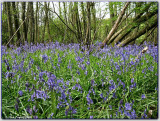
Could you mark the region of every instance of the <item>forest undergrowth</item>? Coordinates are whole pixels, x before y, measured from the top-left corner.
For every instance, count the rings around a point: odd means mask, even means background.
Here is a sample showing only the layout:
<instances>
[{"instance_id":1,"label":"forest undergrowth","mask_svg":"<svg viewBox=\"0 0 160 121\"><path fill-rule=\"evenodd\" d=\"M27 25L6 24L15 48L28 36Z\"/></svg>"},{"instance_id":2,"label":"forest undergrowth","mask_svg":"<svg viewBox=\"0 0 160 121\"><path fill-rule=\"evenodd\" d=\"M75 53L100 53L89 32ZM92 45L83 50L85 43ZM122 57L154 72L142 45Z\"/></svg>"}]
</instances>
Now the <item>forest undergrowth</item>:
<instances>
[{"instance_id":1,"label":"forest undergrowth","mask_svg":"<svg viewBox=\"0 0 160 121\"><path fill-rule=\"evenodd\" d=\"M85 52L81 51L79 44L70 44L66 45L56 42L54 43L50 43L45 45L41 43L36 45L25 43L24 46L7 48L6 46L2 46L2 58L1 62L2 66L2 93L2 119L16 118L20 118L24 119L28 118L49 119L100 119L125 119L123 118L135 119L158 118L158 92L158 50L157 46L145 43L140 46L134 45L130 45L123 47L118 47L106 46L102 49L94 52L90 54L90 50ZM149 49L136 60L136 57L146 45ZM94 48L98 48L98 43Z\"/></svg>"}]
</instances>

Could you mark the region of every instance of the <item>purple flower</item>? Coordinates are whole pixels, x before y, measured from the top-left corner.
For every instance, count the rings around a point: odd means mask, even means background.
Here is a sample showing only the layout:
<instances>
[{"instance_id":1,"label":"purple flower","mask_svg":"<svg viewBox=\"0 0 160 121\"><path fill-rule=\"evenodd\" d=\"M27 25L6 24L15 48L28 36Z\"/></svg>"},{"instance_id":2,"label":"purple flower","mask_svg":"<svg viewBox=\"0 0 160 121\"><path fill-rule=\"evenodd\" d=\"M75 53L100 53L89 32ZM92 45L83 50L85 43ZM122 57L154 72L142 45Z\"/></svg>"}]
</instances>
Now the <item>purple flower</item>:
<instances>
[{"instance_id":1,"label":"purple flower","mask_svg":"<svg viewBox=\"0 0 160 121\"><path fill-rule=\"evenodd\" d=\"M29 85L28 81L25 85L26 87L26 91L28 89Z\"/></svg>"},{"instance_id":2,"label":"purple flower","mask_svg":"<svg viewBox=\"0 0 160 121\"><path fill-rule=\"evenodd\" d=\"M134 82L134 78L132 78L131 81L132 84Z\"/></svg>"},{"instance_id":3,"label":"purple flower","mask_svg":"<svg viewBox=\"0 0 160 121\"><path fill-rule=\"evenodd\" d=\"M91 98L90 99L89 95L88 93L86 98L88 103L87 102L88 105L93 104L93 102Z\"/></svg>"},{"instance_id":4,"label":"purple flower","mask_svg":"<svg viewBox=\"0 0 160 121\"><path fill-rule=\"evenodd\" d=\"M145 94L142 94L141 99L142 97L142 100L146 98Z\"/></svg>"},{"instance_id":5,"label":"purple flower","mask_svg":"<svg viewBox=\"0 0 160 121\"><path fill-rule=\"evenodd\" d=\"M33 116L34 119L38 119L38 116Z\"/></svg>"},{"instance_id":6,"label":"purple flower","mask_svg":"<svg viewBox=\"0 0 160 121\"><path fill-rule=\"evenodd\" d=\"M48 58L49 57L45 54L46 55L42 55L42 59L44 62L45 64L47 62Z\"/></svg>"},{"instance_id":7,"label":"purple flower","mask_svg":"<svg viewBox=\"0 0 160 121\"><path fill-rule=\"evenodd\" d=\"M136 114L135 110L133 108L133 111L131 113L131 118L134 119L137 117Z\"/></svg>"},{"instance_id":8,"label":"purple flower","mask_svg":"<svg viewBox=\"0 0 160 121\"><path fill-rule=\"evenodd\" d=\"M130 113L128 111L124 110L125 117L126 116L131 117Z\"/></svg>"},{"instance_id":9,"label":"purple flower","mask_svg":"<svg viewBox=\"0 0 160 121\"><path fill-rule=\"evenodd\" d=\"M112 84L113 84L113 80L110 80L109 83Z\"/></svg>"},{"instance_id":10,"label":"purple flower","mask_svg":"<svg viewBox=\"0 0 160 121\"><path fill-rule=\"evenodd\" d=\"M93 116L90 116L90 119L93 119Z\"/></svg>"},{"instance_id":11,"label":"purple flower","mask_svg":"<svg viewBox=\"0 0 160 121\"><path fill-rule=\"evenodd\" d=\"M66 85L69 85L70 81L66 81Z\"/></svg>"},{"instance_id":12,"label":"purple flower","mask_svg":"<svg viewBox=\"0 0 160 121\"><path fill-rule=\"evenodd\" d=\"M72 114L76 114L77 113L77 109L72 109Z\"/></svg>"},{"instance_id":13,"label":"purple flower","mask_svg":"<svg viewBox=\"0 0 160 121\"><path fill-rule=\"evenodd\" d=\"M118 112L116 112L116 117L118 117Z\"/></svg>"},{"instance_id":14,"label":"purple flower","mask_svg":"<svg viewBox=\"0 0 160 121\"><path fill-rule=\"evenodd\" d=\"M111 84L113 85L109 86L109 91L113 91L111 90L115 89L115 84Z\"/></svg>"},{"instance_id":15,"label":"purple flower","mask_svg":"<svg viewBox=\"0 0 160 121\"><path fill-rule=\"evenodd\" d=\"M85 71L85 75L87 76L88 72L89 71Z\"/></svg>"},{"instance_id":16,"label":"purple flower","mask_svg":"<svg viewBox=\"0 0 160 121\"><path fill-rule=\"evenodd\" d=\"M33 112L31 108L29 107L31 106L27 106L26 110L31 116Z\"/></svg>"},{"instance_id":17,"label":"purple flower","mask_svg":"<svg viewBox=\"0 0 160 121\"><path fill-rule=\"evenodd\" d=\"M100 97L103 98L103 93L102 94L101 92Z\"/></svg>"},{"instance_id":18,"label":"purple flower","mask_svg":"<svg viewBox=\"0 0 160 121\"><path fill-rule=\"evenodd\" d=\"M95 86L94 82L94 78L92 81L91 79L91 84L93 88Z\"/></svg>"},{"instance_id":19,"label":"purple flower","mask_svg":"<svg viewBox=\"0 0 160 121\"><path fill-rule=\"evenodd\" d=\"M112 107L113 106L109 105L109 108L112 109Z\"/></svg>"},{"instance_id":20,"label":"purple flower","mask_svg":"<svg viewBox=\"0 0 160 121\"><path fill-rule=\"evenodd\" d=\"M55 113L52 113L50 119L52 119L52 118L54 114Z\"/></svg>"},{"instance_id":21,"label":"purple flower","mask_svg":"<svg viewBox=\"0 0 160 121\"><path fill-rule=\"evenodd\" d=\"M88 65L91 63L88 61L85 63Z\"/></svg>"},{"instance_id":22,"label":"purple flower","mask_svg":"<svg viewBox=\"0 0 160 121\"><path fill-rule=\"evenodd\" d=\"M19 105L20 100L17 98L16 100Z\"/></svg>"},{"instance_id":23,"label":"purple flower","mask_svg":"<svg viewBox=\"0 0 160 121\"><path fill-rule=\"evenodd\" d=\"M121 98L120 103L121 106L123 104L123 100Z\"/></svg>"},{"instance_id":24,"label":"purple flower","mask_svg":"<svg viewBox=\"0 0 160 121\"><path fill-rule=\"evenodd\" d=\"M113 93L113 98L117 98L116 93Z\"/></svg>"},{"instance_id":25,"label":"purple flower","mask_svg":"<svg viewBox=\"0 0 160 121\"><path fill-rule=\"evenodd\" d=\"M35 113L39 110L37 108L36 110L36 106L33 106L33 109Z\"/></svg>"},{"instance_id":26,"label":"purple flower","mask_svg":"<svg viewBox=\"0 0 160 121\"><path fill-rule=\"evenodd\" d=\"M23 92L21 90L17 93L21 96L23 95Z\"/></svg>"},{"instance_id":27,"label":"purple flower","mask_svg":"<svg viewBox=\"0 0 160 121\"><path fill-rule=\"evenodd\" d=\"M125 103L125 109L127 110L131 110L132 108L130 103Z\"/></svg>"},{"instance_id":28,"label":"purple flower","mask_svg":"<svg viewBox=\"0 0 160 121\"><path fill-rule=\"evenodd\" d=\"M17 103L15 104L15 108L18 112L19 107Z\"/></svg>"}]
</instances>

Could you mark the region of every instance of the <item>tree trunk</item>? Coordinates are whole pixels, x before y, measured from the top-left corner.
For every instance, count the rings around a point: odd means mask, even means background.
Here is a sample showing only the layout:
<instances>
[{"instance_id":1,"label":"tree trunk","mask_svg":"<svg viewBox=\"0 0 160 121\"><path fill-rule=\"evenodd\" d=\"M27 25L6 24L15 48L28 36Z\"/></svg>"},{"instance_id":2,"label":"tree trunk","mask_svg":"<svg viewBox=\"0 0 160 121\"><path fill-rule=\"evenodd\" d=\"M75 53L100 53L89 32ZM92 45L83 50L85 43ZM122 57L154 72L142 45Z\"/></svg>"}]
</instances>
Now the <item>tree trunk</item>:
<instances>
[{"instance_id":1,"label":"tree trunk","mask_svg":"<svg viewBox=\"0 0 160 121\"><path fill-rule=\"evenodd\" d=\"M110 13L111 25L113 27L115 22L114 17L114 11L113 6L113 2L109 2L109 9Z\"/></svg>"},{"instance_id":2,"label":"tree trunk","mask_svg":"<svg viewBox=\"0 0 160 121\"><path fill-rule=\"evenodd\" d=\"M9 37L10 39L13 35L13 31L12 22L11 9L11 3L9 2L5 2L6 4L7 10L7 14L8 22L7 20L8 24ZM11 43L14 44L14 39L13 40L12 38Z\"/></svg>"},{"instance_id":3,"label":"tree trunk","mask_svg":"<svg viewBox=\"0 0 160 121\"><path fill-rule=\"evenodd\" d=\"M83 42L84 42L86 35L86 24L87 26L86 21L86 16L84 8L84 4L85 3L81 2L82 15L83 21Z\"/></svg>"},{"instance_id":4,"label":"tree trunk","mask_svg":"<svg viewBox=\"0 0 160 121\"><path fill-rule=\"evenodd\" d=\"M91 16L90 9L90 2L87 2L87 26L86 37L86 41L85 42L87 46L88 49L91 43L91 19L90 14Z\"/></svg>"},{"instance_id":5,"label":"tree trunk","mask_svg":"<svg viewBox=\"0 0 160 121\"><path fill-rule=\"evenodd\" d=\"M74 2L74 13L75 11L74 16L74 20L76 25L77 33L77 38L79 43L81 43L81 42L82 37L81 26L79 18L78 7L78 2Z\"/></svg>"},{"instance_id":6,"label":"tree trunk","mask_svg":"<svg viewBox=\"0 0 160 121\"><path fill-rule=\"evenodd\" d=\"M15 2L12 2L12 6L14 13L14 18L15 28L15 32L19 27L19 19L17 15L17 10L16 9ZM20 31L18 29L17 34L18 45L19 47L21 43L20 39L22 37L20 35Z\"/></svg>"},{"instance_id":7,"label":"tree trunk","mask_svg":"<svg viewBox=\"0 0 160 121\"><path fill-rule=\"evenodd\" d=\"M33 2L29 2L29 7L30 5L29 9L30 8L29 10L30 14L29 12L30 16L29 22L30 24L30 40L33 44L36 43L34 38L35 34L34 36L35 31L35 27L34 18L34 13L33 6Z\"/></svg>"},{"instance_id":8,"label":"tree trunk","mask_svg":"<svg viewBox=\"0 0 160 121\"><path fill-rule=\"evenodd\" d=\"M96 25L96 13L95 4L96 3L92 2L92 11L93 25L93 42L96 38L97 39Z\"/></svg>"},{"instance_id":9,"label":"tree trunk","mask_svg":"<svg viewBox=\"0 0 160 121\"><path fill-rule=\"evenodd\" d=\"M24 37L23 45L25 40L26 42L27 40L27 33L26 22L24 22L23 25L23 39ZM22 2L21 5L22 3L22 21L26 20L25 19L25 12L26 6L26 2Z\"/></svg>"},{"instance_id":10,"label":"tree trunk","mask_svg":"<svg viewBox=\"0 0 160 121\"><path fill-rule=\"evenodd\" d=\"M36 7L35 20L35 41L38 42L39 42L38 37L38 13L39 9L38 6L38 2L36 2Z\"/></svg>"},{"instance_id":11,"label":"tree trunk","mask_svg":"<svg viewBox=\"0 0 160 121\"><path fill-rule=\"evenodd\" d=\"M49 26L49 21L48 12L49 4L48 2L48 6L47 8L47 3L45 1L45 8L46 20L47 27L49 39L50 43L52 39L51 38Z\"/></svg>"},{"instance_id":12,"label":"tree trunk","mask_svg":"<svg viewBox=\"0 0 160 121\"><path fill-rule=\"evenodd\" d=\"M67 14L66 5L64 1L63 3L64 11L64 15L65 23L69 23L67 21ZM66 26L65 29L63 41L64 42L66 38L67 28Z\"/></svg>"}]
</instances>

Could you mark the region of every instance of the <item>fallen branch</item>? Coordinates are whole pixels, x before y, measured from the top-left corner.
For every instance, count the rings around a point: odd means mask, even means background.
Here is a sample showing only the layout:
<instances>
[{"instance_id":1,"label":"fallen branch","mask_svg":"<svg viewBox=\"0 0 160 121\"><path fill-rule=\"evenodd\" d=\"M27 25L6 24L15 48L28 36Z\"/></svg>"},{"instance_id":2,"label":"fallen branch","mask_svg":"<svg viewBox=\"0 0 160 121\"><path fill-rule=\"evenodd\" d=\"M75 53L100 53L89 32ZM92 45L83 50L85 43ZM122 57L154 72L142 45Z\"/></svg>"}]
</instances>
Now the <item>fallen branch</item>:
<instances>
[{"instance_id":1,"label":"fallen branch","mask_svg":"<svg viewBox=\"0 0 160 121\"><path fill-rule=\"evenodd\" d=\"M134 61L138 59L140 56L141 58L141 55L145 53L148 49L147 45L137 56Z\"/></svg>"}]
</instances>

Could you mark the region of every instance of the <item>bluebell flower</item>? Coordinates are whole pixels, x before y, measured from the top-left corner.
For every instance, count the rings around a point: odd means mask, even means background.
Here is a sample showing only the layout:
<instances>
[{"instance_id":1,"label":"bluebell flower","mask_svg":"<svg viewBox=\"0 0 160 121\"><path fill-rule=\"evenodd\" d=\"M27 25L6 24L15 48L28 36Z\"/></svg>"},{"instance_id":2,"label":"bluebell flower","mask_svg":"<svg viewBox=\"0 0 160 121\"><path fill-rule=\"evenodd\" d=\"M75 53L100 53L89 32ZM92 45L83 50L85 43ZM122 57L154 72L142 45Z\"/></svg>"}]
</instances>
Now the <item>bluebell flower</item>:
<instances>
[{"instance_id":1,"label":"bluebell flower","mask_svg":"<svg viewBox=\"0 0 160 121\"><path fill-rule=\"evenodd\" d=\"M131 81L132 84L134 82L134 78L132 78Z\"/></svg>"},{"instance_id":2,"label":"bluebell flower","mask_svg":"<svg viewBox=\"0 0 160 121\"><path fill-rule=\"evenodd\" d=\"M90 99L89 94L87 94L86 100L87 98L87 103L88 105L93 104L93 102L91 98Z\"/></svg>"},{"instance_id":3,"label":"bluebell flower","mask_svg":"<svg viewBox=\"0 0 160 121\"><path fill-rule=\"evenodd\" d=\"M39 110L37 108L36 110L36 106L33 106L33 109L35 113Z\"/></svg>"},{"instance_id":4,"label":"bluebell flower","mask_svg":"<svg viewBox=\"0 0 160 121\"><path fill-rule=\"evenodd\" d=\"M122 108L120 105L118 112L120 112L122 115L123 112L121 108Z\"/></svg>"},{"instance_id":5,"label":"bluebell flower","mask_svg":"<svg viewBox=\"0 0 160 121\"><path fill-rule=\"evenodd\" d=\"M129 111L124 110L125 117L126 116L131 117L130 113L129 112Z\"/></svg>"},{"instance_id":6,"label":"bluebell flower","mask_svg":"<svg viewBox=\"0 0 160 121\"><path fill-rule=\"evenodd\" d=\"M66 85L69 85L70 81L66 81Z\"/></svg>"},{"instance_id":7,"label":"bluebell flower","mask_svg":"<svg viewBox=\"0 0 160 121\"><path fill-rule=\"evenodd\" d=\"M6 72L6 78L13 78L15 75L15 73L11 72Z\"/></svg>"},{"instance_id":8,"label":"bluebell flower","mask_svg":"<svg viewBox=\"0 0 160 121\"><path fill-rule=\"evenodd\" d=\"M90 64L89 60L85 63L88 65Z\"/></svg>"},{"instance_id":9,"label":"bluebell flower","mask_svg":"<svg viewBox=\"0 0 160 121\"><path fill-rule=\"evenodd\" d=\"M72 109L72 114L76 114L77 113L77 109Z\"/></svg>"},{"instance_id":10,"label":"bluebell flower","mask_svg":"<svg viewBox=\"0 0 160 121\"><path fill-rule=\"evenodd\" d=\"M133 108L133 111L131 113L131 118L134 119L137 117L135 110Z\"/></svg>"},{"instance_id":11,"label":"bluebell flower","mask_svg":"<svg viewBox=\"0 0 160 121\"><path fill-rule=\"evenodd\" d=\"M115 84L113 84L109 86L109 91L111 92L114 88L115 90Z\"/></svg>"},{"instance_id":12,"label":"bluebell flower","mask_svg":"<svg viewBox=\"0 0 160 121\"><path fill-rule=\"evenodd\" d=\"M90 119L93 119L93 116L90 116Z\"/></svg>"},{"instance_id":13,"label":"bluebell flower","mask_svg":"<svg viewBox=\"0 0 160 121\"><path fill-rule=\"evenodd\" d=\"M61 63L61 59L62 58L58 57L58 63Z\"/></svg>"},{"instance_id":14,"label":"bluebell flower","mask_svg":"<svg viewBox=\"0 0 160 121\"><path fill-rule=\"evenodd\" d=\"M146 98L145 94L142 94L141 99L142 97L142 100Z\"/></svg>"},{"instance_id":15,"label":"bluebell flower","mask_svg":"<svg viewBox=\"0 0 160 121\"><path fill-rule=\"evenodd\" d=\"M91 86L94 87L95 86L94 81L94 79L92 79L91 82Z\"/></svg>"},{"instance_id":16,"label":"bluebell flower","mask_svg":"<svg viewBox=\"0 0 160 121\"><path fill-rule=\"evenodd\" d=\"M113 94L113 98L117 98L115 91Z\"/></svg>"},{"instance_id":17,"label":"bluebell flower","mask_svg":"<svg viewBox=\"0 0 160 121\"><path fill-rule=\"evenodd\" d=\"M38 119L38 116L33 116L34 119Z\"/></svg>"},{"instance_id":18,"label":"bluebell flower","mask_svg":"<svg viewBox=\"0 0 160 121\"><path fill-rule=\"evenodd\" d=\"M19 107L17 103L15 104L15 108L18 112Z\"/></svg>"},{"instance_id":19,"label":"bluebell flower","mask_svg":"<svg viewBox=\"0 0 160 121\"><path fill-rule=\"evenodd\" d=\"M141 118L143 118L141 119L147 118L146 110L147 111L145 108L144 113Z\"/></svg>"},{"instance_id":20,"label":"bluebell flower","mask_svg":"<svg viewBox=\"0 0 160 121\"><path fill-rule=\"evenodd\" d=\"M103 93L102 94L101 92L100 97L103 98Z\"/></svg>"},{"instance_id":21,"label":"bluebell flower","mask_svg":"<svg viewBox=\"0 0 160 121\"><path fill-rule=\"evenodd\" d=\"M45 64L47 62L48 58L48 57L45 53L43 56L42 54L42 59L44 62Z\"/></svg>"},{"instance_id":22,"label":"bluebell flower","mask_svg":"<svg viewBox=\"0 0 160 121\"><path fill-rule=\"evenodd\" d=\"M112 84L113 84L113 80L110 80L109 83Z\"/></svg>"},{"instance_id":23,"label":"bluebell flower","mask_svg":"<svg viewBox=\"0 0 160 121\"><path fill-rule=\"evenodd\" d=\"M118 117L118 112L116 112L116 117Z\"/></svg>"},{"instance_id":24,"label":"bluebell flower","mask_svg":"<svg viewBox=\"0 0 160 121\"><path fill-rule=\"evenodd\" d=\"M53 112L51 115L51 118L54 114Z\"/></svg>"},{"instance_id":25,"label":"bluebell flower","mask_svg":"<svg viewBox=\"0 0 160 121\"><path fill-rule=\"evenodd\" d=\"M23 91L20 90L18 93L21 97L23 95Z\"/></svg>"},{"instance_id":26,"label":"bluebell flower","mask_svg":"<svg viewBox=\"0 0 160 121\"><path fill-rule=\"evenodd\" d=\"M130 103L125 103L125 109L127 110L131 110L132 108Z\"/></svg>"},{"instance_id":27,"label":"bluebell flower","mask_svg":"<svg viewBox=\"0 0 160 121\"><path fill-rule=\"evenodd\" d=\"M85 75L87 76L88 72L89 71L85 71Z\"/></svg>"},{"instance_id":28,"label":"bluebell flower","mask_svg":"<svg viewBox=\"0 0 160 121\"><path fill-rule=\"evenodd\" d=\"M31 106L27 106L26 110L31 116L33 112L31 108L29 107Z\"/></svg>"},{"instance_id":29,"label":"bluebell flower","mask_svg":"<svg viewBox=\"0 0 160 121\"><path fill-rule=\"evenodd\" d=\"M109 105L109 108L112 109L112 107L113 106Z\"/></svg>"},{"instance_id":30,"label":"bluebell flower","mask_svg":"<svg viewBox=\"0 0 160 121\"><path fill-rule=\"evenodd\" d=\"M19 105L20 100L18 98L17 97L16 100Z\"/></svg>"}]
</instances>

